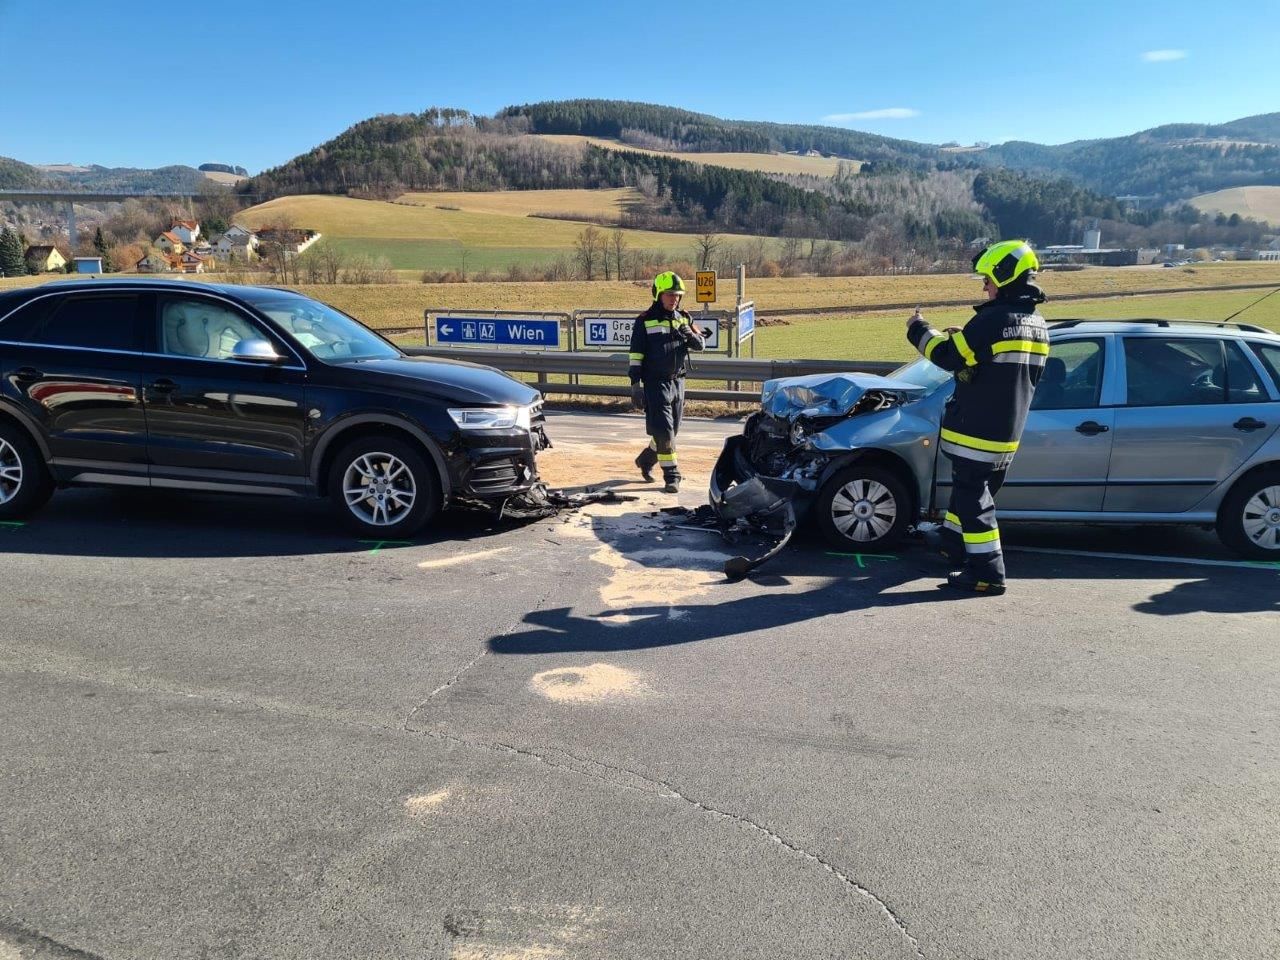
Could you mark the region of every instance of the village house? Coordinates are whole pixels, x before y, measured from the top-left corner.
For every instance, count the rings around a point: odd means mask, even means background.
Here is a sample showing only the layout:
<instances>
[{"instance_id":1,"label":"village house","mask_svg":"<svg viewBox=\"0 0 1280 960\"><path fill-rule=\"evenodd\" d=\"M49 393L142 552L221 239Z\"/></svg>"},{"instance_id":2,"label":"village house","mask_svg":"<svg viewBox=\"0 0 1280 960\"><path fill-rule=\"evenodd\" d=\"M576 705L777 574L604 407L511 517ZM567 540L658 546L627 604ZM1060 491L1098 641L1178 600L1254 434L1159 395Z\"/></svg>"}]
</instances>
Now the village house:
<instances>
[{"instance_id":1,"label":"village house","mask_svg":"<svg viewBox=\"0 0 1280 960\"><path fill-rule=\"evenodd\" d=\"M66 260L53 245L32 245L26 250L24 258L30 273L62 272L66 265Z\"/></svg>"},{"instance_id":2,"label":"village house","mask_svg":"<svg viewBox=\"0 0 1280 960\"><path fill-rule=\"evenodd\" d=\"M197 221L181 220L172 220L169 232L178 237L185 246L195 246L200 234L200 225Z\"/></svg>"},{"instance_id":3,"label":"village house","mask_svg":"<svg viewBox=\"0 0 1280 960\"><path fill-rule=\"evenodd\" d=\"M176 269L180 269L180 258L158 253L152 253L142 258L135 263L135 270L140 273L160 273L171 272Z\"/></svg>"},{"instance_id":4,"label":"village house","mask_svg":"<svg viewBox=\"0 0 1280 960\"><path fill-rule=\"evenodd\" d=\"M205 257L188 250L179 257L180 270L184 273L194 273L198 274L213 270L215 264L212 258Z\"/></svg>"},{"instance_id":5,"label":"village house","mask_svg":"<svg viewBox=\"0 0 1280 960\"><path fill-rule=\"evenodd\" d=\"M303 228L280 230L265 228L258 232L258 239L260 244L269 244L281 246L286 254L291 256L301 254L320 239L322 235L317 231Z\"/></svg>"},{"instance_id":6,"label":"village house","mask_svg":"<svg viewBox=\"0 0 1280 960\"><path fill-rule=\"evenodd\" d=\"M185 251L186 247L185 243L177 234L172 231L167 231L158 236L154 245L163 252L169 254L179 255Z\"/></svg>"},{"instance_id":7,"label":"village house","mask_svg":"<svg viewBox=\"0 0 1280 960\"><path fill-rule=\"evenodd\" d=\"M212 251L215 255L237 262L247 262L253 258L258 244L258 239L257 235L234 224L228 231L216 240L212 247Z\"/></svg>"}]
</instances>

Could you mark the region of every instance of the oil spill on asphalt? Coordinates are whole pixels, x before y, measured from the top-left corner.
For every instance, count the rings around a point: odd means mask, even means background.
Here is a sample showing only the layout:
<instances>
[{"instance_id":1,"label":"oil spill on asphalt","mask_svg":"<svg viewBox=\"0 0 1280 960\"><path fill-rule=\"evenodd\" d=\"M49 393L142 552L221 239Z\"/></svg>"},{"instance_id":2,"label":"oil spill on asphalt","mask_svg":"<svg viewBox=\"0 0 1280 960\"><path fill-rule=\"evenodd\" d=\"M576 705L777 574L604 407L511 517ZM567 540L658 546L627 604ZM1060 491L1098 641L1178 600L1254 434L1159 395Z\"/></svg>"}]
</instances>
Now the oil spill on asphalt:
<instances>
[{"instance_id":1,"label":"oil spill on asphalt","mask_svg":"<svg viewBox=\"0 0 1280 960\"><path fill-rule=\"evenodd\" d=\"M575 704L600 703L616 699L641 697L648 693L648 689L635 672L607 664L599 663L584 667L569 667L552 669L538 673L530 681L529 685L532 690L555 702Z\"/></svg>"},{"instance_id":2,"label":"oil spill on asphalt","mask_svg":"<svg viewBox=\"0 0 1280 960\"><path fill-rule=\"evenodd\" d=\"M601 911L572 904L548 904L534 907L505 906L482 910L453 910L444 917L443 928L453 941L449 960L545 960L582 955L583 948L600 938Z\"/></svg>"},{"instance_id":3,"label":"oil spill on asphalt","mask_svg":"<svg viewBox=\"0 0 1280 960\"><path fill-rule=\"evenodd\" d=\"M424 570L438 569L462 565L497 556L509 552L513 547L501 547L493 549L480 551L467 554L434 560L429 560L418 563L418 568Z\"/></svg>"},{"instance_id":4,"label":"oil spill on asphalt","mask_svg":"<svg viewBox=\"0 0 1280 960\"><path fill-rule=\"evenodd\" d=\"M404 802L404 808L411 817L418 818L425 817L443 805L452 796L452 790L445 788L429 794L411 797Z\"/></svg>"}]
</instances>

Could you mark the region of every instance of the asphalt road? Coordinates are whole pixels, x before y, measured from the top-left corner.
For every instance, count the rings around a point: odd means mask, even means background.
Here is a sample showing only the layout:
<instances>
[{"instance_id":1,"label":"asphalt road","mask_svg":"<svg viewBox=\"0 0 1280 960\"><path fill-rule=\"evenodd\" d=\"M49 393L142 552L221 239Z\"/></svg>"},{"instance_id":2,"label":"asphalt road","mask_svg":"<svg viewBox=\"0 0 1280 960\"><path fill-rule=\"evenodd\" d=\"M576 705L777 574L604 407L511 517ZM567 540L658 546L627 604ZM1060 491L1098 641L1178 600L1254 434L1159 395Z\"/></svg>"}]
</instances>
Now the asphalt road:
<instances>
[{"instance_id":1,"label":"asphalt road","mask_svg":"<svg viewBox=\"0 0 1280 960\"><path fill-rule=\"evenodd\" d=\"M333 533L324 505L67 491L26 524L0 530L0 960L23 958L784 958L1246 958L1280 954L1280 676L1277 570L1011 551L1012 590L1002 598L953 598L936 588L943 568L918 548L883 557L836 556L807 539L745 583L727 584L717 571L731 549L706 532L673 529L655 509L670 501L642 489L639 500L518 527L457 513L410 545L358 542ZM1225 558L1203 533L1018 528L1005 535L1021 548ZM557 416L551 428L563 438L635 425Z\"/></svg>"}]
</instances>

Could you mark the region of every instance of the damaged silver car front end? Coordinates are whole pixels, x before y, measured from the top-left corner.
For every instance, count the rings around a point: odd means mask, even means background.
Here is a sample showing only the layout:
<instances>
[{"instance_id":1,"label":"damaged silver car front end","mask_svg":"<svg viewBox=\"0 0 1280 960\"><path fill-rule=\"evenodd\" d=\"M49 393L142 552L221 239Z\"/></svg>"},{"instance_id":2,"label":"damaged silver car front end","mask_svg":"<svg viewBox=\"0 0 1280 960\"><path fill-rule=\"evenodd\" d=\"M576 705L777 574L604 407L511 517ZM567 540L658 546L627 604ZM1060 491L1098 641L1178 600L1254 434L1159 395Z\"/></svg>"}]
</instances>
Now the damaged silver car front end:
<instances>
[{"instance_id":1,"label":"damaged silver car front end","mask_svg":"<svg viewBox=\"0 0 1280 960\"><path fill-rule=\"evenodd\" d=\"M909 380L854 373L777 379L764 384L760 411L749 417L742 434L728 439L712 474L708 499L723 529L729 536L744 532L765 533L777 543L760 558L735 557L726 566L726 576L740 577L779 553L815 503L825 503L841 545L875 542L891 533L900 535L906 522L914 523L922 502L926 506L932 474L939 417L948 390L941 390L942 379L927 373ZM848 483L833 492L832 483L863 457L882 466L884 482Z\"/></svg>"}]
</instances>

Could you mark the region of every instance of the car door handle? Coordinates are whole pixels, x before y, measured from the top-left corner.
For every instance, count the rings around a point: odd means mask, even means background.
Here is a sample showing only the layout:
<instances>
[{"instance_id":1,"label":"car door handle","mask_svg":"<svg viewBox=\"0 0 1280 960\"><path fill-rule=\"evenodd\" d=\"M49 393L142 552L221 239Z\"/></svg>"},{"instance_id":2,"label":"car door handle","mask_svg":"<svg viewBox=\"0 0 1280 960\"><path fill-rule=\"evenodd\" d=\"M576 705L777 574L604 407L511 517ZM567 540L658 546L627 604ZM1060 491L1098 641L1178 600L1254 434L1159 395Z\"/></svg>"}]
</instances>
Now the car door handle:
<instances>
[{"instance_id":1,"label":"car door handle","mask_svg":"<svg viewBox=\"0 0 1280 960\"><path fill-rule=\"evenodd\" d=\"M1235 422L1233 426L1235 429L1247 432L1262 429L1266 427L1266 423L1247 416Z\"/></svg>"},{"instance_id":2,"label":"car door handle","mask_svg":"<svg viewBox=\"0 0 1280 960\"><path fill-rule=\"evenodd\" d=\"M32 382L41 379L43 376L42 372L31 367L23 367L14 372L14 379L20 382Z\"/></svg>"},{"instance_id":3,"label":"car door handle","mask_svg":"<svg viewBox=\"0 0 1280 960\"><path fill-rule=\"evenodd\" d=\"M178 389L177 383L167 378L163 378L155 381L151 384L150 388L152 392L163 394L171 393Z\"/></svg>"},{"instance_id":4,"label":"car door handle","mask_svg":"<svg viewBox=\"0 0 1280 960\"><path fill-rule=\"evenodd\" d=\"M1082 423L1077 426L1076 431L1087 436L1092 436L1103 433L1109 432L1110 428L1106 425L1090 420Z\"/></svg>"}]
</instances>

